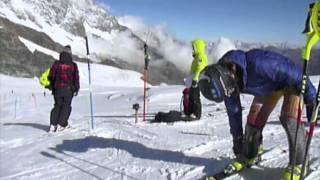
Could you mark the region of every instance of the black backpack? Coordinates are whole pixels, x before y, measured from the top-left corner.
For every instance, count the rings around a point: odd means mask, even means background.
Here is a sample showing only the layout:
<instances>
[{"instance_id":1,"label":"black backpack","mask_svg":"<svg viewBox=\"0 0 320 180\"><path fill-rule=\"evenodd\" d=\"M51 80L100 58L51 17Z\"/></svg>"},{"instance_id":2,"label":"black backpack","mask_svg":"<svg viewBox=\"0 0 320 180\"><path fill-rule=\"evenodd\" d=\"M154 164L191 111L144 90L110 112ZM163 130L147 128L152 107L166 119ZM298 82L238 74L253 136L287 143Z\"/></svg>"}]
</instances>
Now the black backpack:
<instances>
[{"instance_id":1,"label":"black backpack","mask_svg":"<svg viewBox=\"0 0 320 180\"><path fill-rule=\"evenodd\" d=\"M157 113L153 122L171 122L180 121L182 120L181 113L178 111L169 111L168 113L164 112L159 112Z\"/></svg>"}]
</instances>

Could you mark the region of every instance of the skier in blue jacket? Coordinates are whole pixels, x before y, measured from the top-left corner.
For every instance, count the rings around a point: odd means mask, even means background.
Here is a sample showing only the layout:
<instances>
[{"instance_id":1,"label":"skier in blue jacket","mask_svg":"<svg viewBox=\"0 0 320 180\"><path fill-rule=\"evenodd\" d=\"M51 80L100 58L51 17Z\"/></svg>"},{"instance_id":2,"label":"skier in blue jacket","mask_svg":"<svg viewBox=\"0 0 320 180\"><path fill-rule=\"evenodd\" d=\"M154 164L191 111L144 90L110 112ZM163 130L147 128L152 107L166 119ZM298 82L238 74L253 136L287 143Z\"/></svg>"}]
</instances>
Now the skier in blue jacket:
<instances>
[{"instance_id":1,"label":"skier in blue jacket","mask_svg":"<svg viewBox=\"0 0 320 180\"><path fill-rule=\"evenodd\" d=\"M281 123L287 134L289 146L289 165L284 173L284 177L290 177L291 167L290 163L293 162L293 154L294 142L299 106L299 94L301 90L301 84L303 75L302 70L287 58L279 54L273 52L255 49L246 52L239 50L233 50L228 52L221 58L217 64L211 65L204 69L199 85L201 92L207 99L219 102L225 101L227 112L229 118L230 130L233 137L233 150L237 158L229 165L225 168L225 172L240 171L247 166L251 165L257 161L262 142L262 131L270 114L281 97L284 97L280 118ZM299 177L303 160L303 154L306 142L304 126L302 124L298 130L296 164L294 177ZM242 109L240 99L240 93L250 94L254 96L247 119L247 123L245 129L245 136L242 127ZM307 111L307 117L310 118L315 100L316 92L315 88L308 78L304 100Z\"/></svg>"}]
</instances>

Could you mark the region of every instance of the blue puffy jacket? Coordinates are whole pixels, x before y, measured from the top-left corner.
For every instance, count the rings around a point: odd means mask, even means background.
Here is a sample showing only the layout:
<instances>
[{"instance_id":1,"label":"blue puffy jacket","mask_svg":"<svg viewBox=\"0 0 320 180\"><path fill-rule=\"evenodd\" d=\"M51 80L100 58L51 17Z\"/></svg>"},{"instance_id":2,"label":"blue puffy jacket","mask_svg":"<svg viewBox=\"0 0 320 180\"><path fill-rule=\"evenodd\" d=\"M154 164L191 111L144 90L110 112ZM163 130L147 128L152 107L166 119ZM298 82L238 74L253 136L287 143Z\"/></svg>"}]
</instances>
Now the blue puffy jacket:
<instances>
[{"instance_id":1,"label":"blue puffy jacket","mask_svg":"<svg viewBox=\"0 0 320 180\"><path fill-rule=\"evenodd\" d=\"M297 90L297 95L300 93L303 74L302 69L297 66L289 59L279 54L273 52L257 49L246 52L239 50L233 50L226 53L218 63L231 62L241 67L243 76L242 82L243 82L240 92L250 94L256 96L265 96L270 95L274 92L288 87L292 87ZM242 112L239 94L237 94L225 99L225 103L229 120L232 136L237 137L242 136L243 132L242 125ZM309 104L314 102L316 95L316 89L308 78L304 99L306 104Z\"/></svg>"}]
</instances>

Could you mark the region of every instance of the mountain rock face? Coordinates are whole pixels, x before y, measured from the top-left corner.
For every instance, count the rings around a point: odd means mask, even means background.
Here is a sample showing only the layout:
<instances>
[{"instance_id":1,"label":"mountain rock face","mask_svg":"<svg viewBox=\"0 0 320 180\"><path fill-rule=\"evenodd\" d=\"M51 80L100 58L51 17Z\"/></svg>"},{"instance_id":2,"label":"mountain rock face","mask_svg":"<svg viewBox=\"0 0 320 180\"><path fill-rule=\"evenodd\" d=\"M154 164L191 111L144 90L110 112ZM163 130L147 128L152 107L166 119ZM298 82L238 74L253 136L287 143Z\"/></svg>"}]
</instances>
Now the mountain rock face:
<instances>
[{"instance_id":1,"label":"mountain rock face","mask_svg":"<svg viewBox=\"0 0 320 180\"><path fill-rule=\"evenodd\" d=\"M54 62L55 58L43 52L37 51L31 52L20 39L21 37L42 47L53 51L59 53L64 45L70 44L76 61L85 62L86 53L84 37L86 31L89 38L90 45L91 59L94 63L98 63L136 71L143 73L144 65L143 47L144 41L140 34L120 24L115 17L110 14L107 10L94 3L94 0L0 0L0 73L16 76L31 77L38 76ZM188 70L191 63L192 55L191 48L188 43L178 41L165 33L159 34L151 34L149 40L149 48L151 57L149 77L150 83L156 85L161 83L174 84L182 84L184 77L188 74ZM247 43L220 38L216 43L207 43L207 50L209 58L209 63L213 63L228 50L233 49L241 49L246 50L254 48L260 48L267 49L279 52L293 60L296 63L302 65L302 62L300 58L301 48L291 47L286 43L275 44L274 46L266 45L262 43ZM312 59L310 67L310 74L320 74L320 52L314 50L312 54ZM188 47L184 52L181 47ZM85 28L84 23L89 26Z\"/></svg>"},{"instance_id":2,"label":"mountain rock face","mask_svg":"<svg viewBox=\"0 0 320 180\"><path fill-rule=\"evenodd\" d=\"M7 74L13 76L32 77L40 74L41 68L39 67L48 68L47 64L51 64L54 60L53 57L48 56L40 52L36 51L34 53L30 52L28 48L19 40L18 31L20 32L18 28L13 28L11 24L6 20L0 17L0 24L2 27L0 30L0 73ZM32 33L32 29L25 29L25 32L22 27L21 34L28 34L28 32ZM44 38L39 41L45 41ZM47 45L50 46L50 44Z\"/></svg>"},{"instance_id":3,"label":"mountain rock face","mask_svg":"<svg viewBox=\"0 0 320 180\"><path fill-rule=\"evenodd\" d=\"M92 30L94 38L110 44L114 43L112 38L116 37L119 33L124 32L129 36L130 40L135 41L138 45L137 50L143 52L143 41L126 27L119 24L115 17L111 15L108 11L95 4L92 0L22 0L18 1L8 0L4 0L0 2L0 35L2 38L0 40L1 47L0 58L1 66L0 73L16 76L30 77L37 76L52 64L55 58L38 51L31 53L19 39L20 36L40 46L57 52L61 51L63 46L70 43L75 53L74 58L77 61L85 61L81 57L85 57L84 37L85 35L84 21L88 24ZM150 83L155 84L165 83L170 84L182 84L185 74L174 65L164 59L162 62L150 63L150 69L153 69L150 73ZM98 56L96 52L92 52L93 57L100 57L97 63L109 65L124 69L134 70L139 72L143 72L143 63L137 64L111 56L103 57ZM150 53L152 57L163 57L155 48L150 47ZM139 61L143 62L143 55L142 57Z\"/></svg>"},{"instance_id":4,"label":"mountain rock face","mask_svg":"<svg viewBox=\"0 0 320 180\"><path fill-rule=\"evenodd\" d=\"M4 18L0 17L0 57L0 62L1 66L0 71L1 73L13 76L30 77L39 76L45 70L50 67L55 60L53 57L42 52L36 50L32 52L23 44L19 38L20 37L27 39L45 48L50 49L57 52L62 52L63 46L55 42L48 36L46 34L21 25L16 24ZM73 58L77 61L84 62L85 59L74 56Z\"/></svg>"},{"instance_id":5,"label":"mountain rock face","mask_svg":"<svg viewBox=\"0 0 320 180\"><path fill-rule=\"evenodd\" d=\"M5 12L9 12L13 13L20 19L27 21L33 22L40 29L45 28L43 24L54 25L58 25L67 31L75 35L82 36L84 35L83 21L85 20L91 27L99 29L103 31L110 32L113 30L122 30L126 29L125 27L120 25L117 21L115 17L110 15L106 10L94 4L92 0L22 0L18 3L11 0L4 0L0 5L0 7L7 8ZM38 18L40 14L41 18Z\"/></svg>"}]
</instances>

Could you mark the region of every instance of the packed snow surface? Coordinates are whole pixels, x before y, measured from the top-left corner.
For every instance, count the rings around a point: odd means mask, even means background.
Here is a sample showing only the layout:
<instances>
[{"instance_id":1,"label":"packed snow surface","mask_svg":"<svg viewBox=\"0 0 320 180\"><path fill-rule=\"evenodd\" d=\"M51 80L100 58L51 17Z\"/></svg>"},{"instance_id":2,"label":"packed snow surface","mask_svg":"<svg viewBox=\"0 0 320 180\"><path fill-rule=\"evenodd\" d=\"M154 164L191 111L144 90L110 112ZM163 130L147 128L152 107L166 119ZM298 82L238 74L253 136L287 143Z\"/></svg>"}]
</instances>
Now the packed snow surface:
<instances>
[{"instance_id":1,"label":"packed snow surface","mask_svg":"<svg viewBox=\"0 0 320 180\"><path fill-rule=\"evenodd\" d=\"M140 115L137 123L132 115L134 111L131 106L135 103L143 104L143 88L141 80L120 78L117 73L109 69L104 71L100 70L93 79L102 82L93 84L93 103L94 114L101 117L94 118L94 131L89 133L90 110L88 89L86 84L82 85L79 95L75 97L72 104L73 110L69 121L71 128L61 132L53 133L48 133L50 111L53 105L53 98L51 94L40 87L37 79L16 78L0 75L0 108L0 180L15 179L121 179L197 179L206 174L212 174L219 171L234 158L232 151L232 142L224 103L218 104L202 99L203 107L203 115L200 121L186 122L176 122L172 124L162 123L149 123L153 116L148 116L147 121L143 122ZM263 133L264 137L264 148L267 152L263 156L264 160L260 164L228 179L280 179L282 173L288 162L288 155L287 138L278 118L281 105L280 101L275 110L271 115ZM149 91L148 113L155 113L160 111L179 110L183 86L152 86ZM318 126L312 141L310 152L312 174L308 179L320 179L320 135ZM243 107L244 123L253 97L244 94L241 98ZM103 80L95 79L111 72L112 76ZM88 79L84 72L81 77L83 82ZM318 77L313 77L312 81L317 85ZM117 82L123 86L113 86ZM135 86L131 84L141 84ZM141 108L139 114L143 112Z\"/></svg>"}]
</instances>

